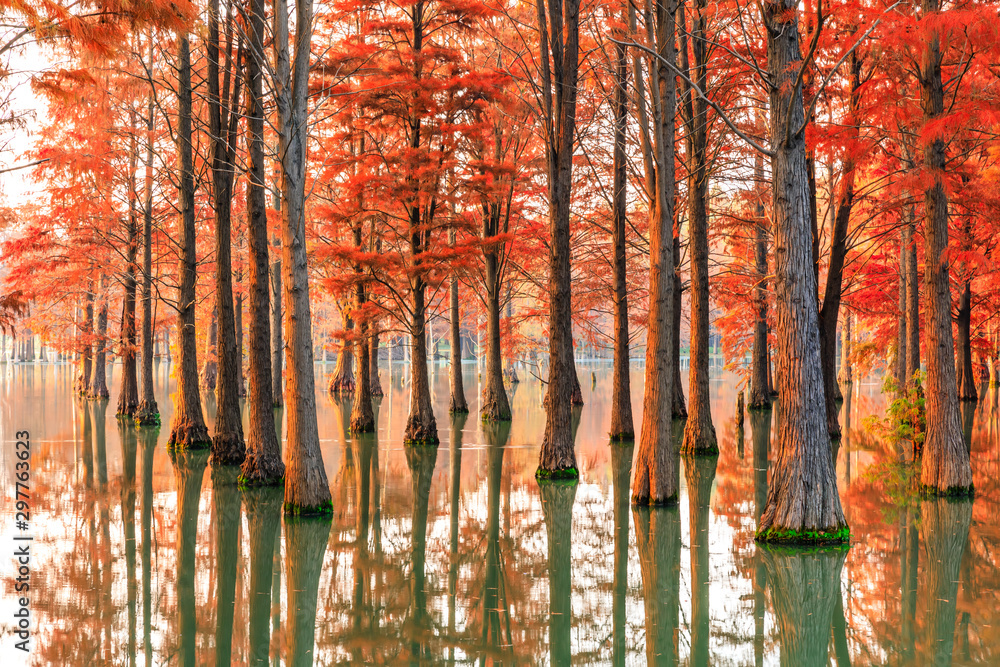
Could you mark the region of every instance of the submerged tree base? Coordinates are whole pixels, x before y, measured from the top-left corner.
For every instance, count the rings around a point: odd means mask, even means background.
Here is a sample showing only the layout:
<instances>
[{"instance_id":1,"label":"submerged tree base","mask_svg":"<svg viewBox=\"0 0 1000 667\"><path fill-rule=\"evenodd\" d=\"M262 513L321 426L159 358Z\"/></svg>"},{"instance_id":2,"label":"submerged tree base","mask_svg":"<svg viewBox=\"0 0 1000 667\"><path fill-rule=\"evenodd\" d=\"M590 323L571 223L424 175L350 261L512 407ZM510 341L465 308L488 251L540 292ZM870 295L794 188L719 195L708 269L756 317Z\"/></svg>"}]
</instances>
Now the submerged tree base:
<instances>
[{"instance_id":1,"label":"submerged tree base","mask_svg":"<svg viewBox=\"0 0 1000 667\"><path fill-rule=\"evenodd\" d=\"M298 517L330 517L333 513L333 507L332 500L328 500L315 506L302 506L291 503L284 503L284 513L289 516Z\"/></svg>"},{"instance_id":2,"label":"submerged tree base","mask_svg":"<svg viewBox=\"0 0 1000 667\"><path fill-rule=\"evenodd\" d=\"M771 411L773 408L773 401L770 399L762 403L756 403L752 402L748 403L747 407L747 411L760 412Z\"/></svg>"},{"instance_id":3,"label":"submerged tree base","mask_svg":"<svg viewBox=\"0 0 1000 667\"><path fill-rule=\"evenodd\" d=\"M422 439L404 439L403 446L410 447L437 447L440 443L439 439L435 436Z\"/></svg>"},{"instance_id":4,"label":"submerged tree base","mask_svg":"<svg viewBox=\"0 0 1000 667\"><path fill-rule=\"evenodd\" d=\"M628 433L613 434L609 434L611 444L622 445L633 445L635 442L635 436L634 432L626 432Z\"/></svg>"},{"instance_id":5,"label":"submerged tree base","mask_svg":"<svg viewBox=\"0 0 1000 667\"><path fill-rule=\"evenodd\" d=\"M685 446L680 449L680 454L685 456L700 457L715 457L719 455L720 451L717 444L713 443L709 445L699 446Z\"/></svg>"},{"instance_id":6,"label":"submerged tree base","mask_svg":"<svg viewBox=\"0 0 1000 667\"><path fill-rule=\"evenodd\" d=\"M579 470L575 467L571 467L551 470L538 468L535 474L536 480L543 481L567 481L579 479Z\"/></svg>"},{"instance_id":7,"label":"submerged tree base","mask_svg":"<svg viewBox=\"0 0 1000 667\"><path fill-rule=\"evenodd\" d=\"M156 405L154 404L151 406L141 401L133 415L135 425L139 427L148 426L161 426L161 418Z\"/></svg>"},{"instance_id":8,"label":"submerged tree base","mask_svg":"<svg viewBox=\"0 0 1000 667\"><path fill-rule=\"evenodd\" d=\"M632 505L639 507L672 507L677 505L679 501L679 495L676 493L666 498L660 499L656 499L648 497L632 497Z\"/></svg>"},{"instance_id":9,"label":"submerged tree base","mask_svg":"<svg viewBox=\"0 0 1000 667\"><path fill-rule=\"evenodd\" d=\"M919 490L921 498L973 498L975 494L974 485L949 487L945 489L921 484Z\"/></svg>"},{"instance_id":10,"label":"submerged tree base","mask_svg":"<svg viewBox=\"0 0 1000 667\"><path fill-rule=\"evenodd\" d=\"M246 457L246 449L244 441L241 435L235 431L223 434L217 433L212 441L212 455L211 462L213 466L223 465L226 466L232 466L241 465Z\"/></svg>"},{"instance_id":11,"label":"submerged tree base","mask_svg":"<svg viewBox=\"0 0 1000 667\"><path fill-rule=\"evenodd\" d=\"M755 541L761 543L793 546L802 545L825 545L848 544L850 540L850 528L845 525L832 530L800 530L776 528L769 528L756 534Z\"/></svg>"},{"instance_id":12,"label":"submerged tree base","mask_svg":"<svg viewBox=\"0 0 1000 667\"><path fill-rule=\"evenodd\" d=\"M168 448L180 450L188 449L193 450L198 450L211 448L212 444L207 428L204 424L198 424L187 421L173 424L168 441Z\"/></svg>"}]
</instances>

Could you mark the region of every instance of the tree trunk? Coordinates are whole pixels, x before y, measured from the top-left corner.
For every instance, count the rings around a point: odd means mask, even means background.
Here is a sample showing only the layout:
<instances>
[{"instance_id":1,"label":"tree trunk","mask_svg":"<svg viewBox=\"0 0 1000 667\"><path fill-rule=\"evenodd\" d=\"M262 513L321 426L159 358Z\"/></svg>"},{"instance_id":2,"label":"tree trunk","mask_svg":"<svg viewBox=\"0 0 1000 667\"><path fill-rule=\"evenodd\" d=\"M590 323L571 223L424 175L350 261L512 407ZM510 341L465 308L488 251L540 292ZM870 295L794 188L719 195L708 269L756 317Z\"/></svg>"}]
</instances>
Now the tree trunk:
<instances>
[{"instance_id":1,"label":"tree trunk","mask_svg":"<svg viewBox=\"0 0 1000 667\"><path fill-rule=\"evenodd\" d=\"M271 364L272 399L274 407L284 406L283 368L284 364L284 347L282 330L283 326L282 291L281 279L282 271L280 241L275 239L275 253L276 257L271 264L271 355L272 359ZM276 196L275 201L280 203L280 196Z\"/></svg>"},{"instance_id":2,"label":"tree trunk","mask_svg":"<svg viewBox=\"0 0 1000 667\"><path fill-rule=\"evenodd\" d=\"M195 325L197 266L194 164L191 121L192 92L191 81L190 46L187 34L180 37L178 145L181 172L179 186L182 232L178 298L178 347L177 392L168 445L179 448L201 448L212 444L204 421L198 384L198 373Z\"/></svg>"},{"instance_id":3,"label":"tree trunk","mask_svg":"<svg viewBox=\"0 0 1000 667\"><path fill-rule=\"evenodd\" d=\"M298 514L329 513L332 509L331 495L320 448L316 410L308 265L305 228L305 186L306 132L309 64L312 30L312 0L297 0L296 5L294 64L289 62L287 2L278 0L275 4L276 27L274 40L276 69L275 79L281 165L282 213L282 280L285 297L284 327L287 335L288 397L285 511ZM312 637L312 622L308 634ZM330 524L324 523L326 533Z\"/></svg>"},{"instance_id":4,"label":"tree trunk","mask_svg":"<svg viewBox=\"0 0 1000 667\"><path fill-rule=\"evenodd\" d=\"M119 417L133 418L139 404L136 360L136 290L137 286L136 275L136 262L138 247L138 225L135 213L135 152L137 148L133 147L130 157L130 169L129 208L127 230L128 239L119 349L122 361L122 381L119 396L117 411Z\"/></svg>"},{"instance_id":5,"label":"tree trunk","mask_svg":"<svg viewBox=\"0 0 1000 667\"><path fill-rule=\"evenodd\" d=\"M106 276L102 273L99 280L97 301L94 350L94 360L92 373L90 398L99 399L106 399L110 396L107 384L107 336L108 314L108 288ZM33 334L30 334L28 340L33 344ZM32 349L31 360L35 357Z\"/></svg>"},{"instance_id":6,"label":"tree trunk","mask_svg":"<svg viewBox=\"0 0 1000 667\"><path fill-rule=\"evenodd\" d=\"M644 507L633 507L633 516L637 532L637 547L641 568L645 617L645 638L646 664L656 666L673 666L679 664L679 643L677 639L679 627L679 598L681 539L680 512L677 507L658 508Z\"/></svg>"},{"instance_id":7,"label":"tree trunk","mask_svg":"<svg viewBox=\"0 0 1000 667\"><path fill-rule=\"evenodd\" d=\"M450 299L449 308L450 358L450 379L451 399L449 413L467 413L469 409L466 399L462 375L461 340L461 329L459 299L459 289L457 276L453 274L450 279L449 294ZM455 234L453 230L449 233L451 245L455 244ZM484 401L483 415L486 410Z\"/></svg>"},{"instance_id":8,"label":"tree trunk","mask_svg":"<svg viewBox=\"0 0 1000 667\"><path fill-rule=\"evenodd\" d=\"M679 267L675 266L674 276L672 282L673 298L672 349L671 353L673 372L672 416L674 420L685 420L689 417L685 400L684 389L680 361L680 335L682 315L682 281ZM675 262L680 260L680 240L678 228L675 224L673 246ZM677 443L678 448L681 443Z\"/></svg>"},{"instance_id":9,"label":"tree trunk","mask_svg":"<svg viewBox=\"0 0 1000 667\"><path fill-rule=\"evenodd\" d=\"M654 110L653 119L655 178L646 178L653 205L650 210L649 323L648 327L642 425L632 493L633 503L653 505L676 503L678 492L677 450L672 438L673 404L676 370L673 355L674 335L675 283L672 224L674 203L674 154L675 78L662 61L650 61L651 90ZM676 1L656 4L655 19L655 44L660 57L671 64L677 60L674 42ZM654 30L652 5L647 1L645 9L647 31L651 37Z\"/></svg>"},{"instance_id":10,"label":"tree trunk","mask_svg":"<svg viewBox=\"0 0 1000 667\"><path fill-rule=\"evenodd\" d=\"M345 313L344 318L346 337L340 346L334 370L329 382L328 391L332 396L343 397L354 395L355 387L355 365L354 350L350 340L353 336L354 322L350 314Z\"/></svg>"},{"instance_id":11,"label":"tree trunk","mask_svg":"<svg viewBox=\"0 0 1000 667\"><path fill-rule=\"evenodd\" d=\"M496 654L500 654L509 660L513 658L513 638L509 631L511 624L509 601L507 597L507 584L504 564L506 560L501 549L500 531L501 525L500 506L504 456L511 426L509 421L497 421L482 425L487 447L487 473L488 509L485 540L484 591L482 598L482 626L481 635L483 644Z\"/></svg>"},{"instance_id":12,"label":"tree trunk","mask_svg":"<svg viewBox=\"0 0 1000 667\"><path fill-rule=\"evenodd\" d=\"M752 360L748 409L753 410L770 409L772 397L771 397L769 377L770 373L768 349L767 304L767 277L768 273L767 250L767 233L763 202L757 204L757 214L755 248L755 262L757 273L757 281L754 292L755 321L752 354ZM762 164L762 158L758 155L754 160ZM759 178L763 179L763 169L761 164Z\"/></svg>"},{"instance_id":13,"label":"tree trunk","mask_svg":"<svg viewBox=\"0 0 1000 667\"><path fill-rule=\"evenodd\" d=\"M757 540L767 542L810 543L843 542L849 539L849 530L841 508L831 456L826 417L815 278L813 265L802 90L795 84L798 70L803 65L800 55L797 5L794 0L784 0L763 6L765 27L768 33L768 66L773 85L770 91L774 229L775 233L777 324L777 375L783 417L778 428L778 456L774 464L767 503L758 525Z\"/></svg>"},{"instance_id":14,"label":"tree trunk","mask_svg":"<svg viewBox=\"0 0 1000 667\"><path fill-rule=\"evenodd\" d=\"M690 256L690 282L691 315L688 414L681 451L688 454L709 455L718 453L717 439L711 413L709 354L710 323L709 318L709 283L708 198L710 171L708 148L708 107L704 97L693 95L682 79L686 127L685 141L688 164L688 225ZM708 91L708 78L704 11L707 0L695 0L692 5L691 25L689 30L681 8L681 63L693 82L703 91ZM688 63L687 37L690 33L693 63ZM675 313L680 314L680 301L675 295ZM679 338L679 327L674 334Z\"/></svg>"},{"instance_id":15,"label":"tree trunk","mask_svg":"<svg viewBox=\"0 0 1000 667\"><path fill-rule=\"evenodd\" d=\"M906 265L907 249L910 243L909 234L910 230L908 226L904 226L901 232L900 254L898 271L899 291L897 326L897 343L896 360L894 366L895 380L899 391L903 392L906 385L907 331L906 310Z\"/></svg>"},{"instance_id":16,"label":"tree trunk","mask_svg":"<svg viewBox=\"0 0 1000 667\"><path fill-rule=\"evenodd\" d=\"M370 325L369 352L369 358L370 368L369 373L371 385L371 393L373 397L381 397L385 394L380 381L378 364L379 350L379 332L376 324L372 323Z\"/></svg>"},{"instance_id":17,"label":"tree trunk","mask_svg":"<svg viewBox=\"0 0 1000 667\"><path fill-rule=\"evenodd\" d=\"M248 429L246 433L246 455L241 468L239 483L244 486L281 484L284 478L285 466L281 457L280 434L275 426L272 367L271 332L269 288L269 247L265 191L266 161L264 150L263 61L264 57L265 7L264 0L251 0L249 8L249 49L247 53L245 77L248 95L247 118L247 148L250 163L247 185L247 204L249 325L248 330ZM254 604L251 603L251 624L266 624L266 613L260 609L254 617ZM252 565L252 576L263 577L264 564ZM259 662L266 659L267 655L252 651L252 660ZM254 538L254 525L250 523L251 543ZM251 644L260 641L251 634ZM268 510L262 499L261 512ZM277 384L279 391L281 386L279 369ZM273 535L260 538L273 541Z\"/></svg>"},{"instance_id":18,"label":"tree trunk","mask_svg":"<svg viewBox=\"0 0 1000 667\"><path fill-rule=\"evenodd\" d=\"M218 379L218 362L217 358L218 342L218 308L216 304L211 311L208 333L206 337L205 354L200 376L201 389L208 393L214 393L215 391Z\"/></svg>"},{"instance_id":19,"label":"tree trunk","mask_svg":"<svg viewBox=\"0 0 1000 667\"><path fill-rule=\"evenodd\" d=\"M850 358L853 352L852 343L852 334L853 318L849 312L845 317L841 330L842 339L841 342L841 361L838 381L847 387L846 391L850 393L853 382L853 376Z\"/></svg>"},{"instance_id":20,"label":"tree trunk","mask_svg":"<svg viewBox=\"0 0 1000 667\"><path fill-rule=\"evenodd\" d=\"M144 179L143 227L143 256L142 299L143 322L142 327L142 373L141 400L134 415L137 426L160 425L160 417L154 391L153 374L154 345L157 339L153 329L152 264L152 225L154 114L155 110L152 87L147 97L145 172ZM151 72L153 64L153 41L150 37L149 58Z\"/></svg>"},{"instance_id":21,"label":"tree trunk","mask_svg":"<svg viewBox=\"0 0 1000 667\"><path fill-rule=\"evenodd\" d=\"M372 403L370 372L369 324L363 311L367 300L366 287L363 277L363 267L358 263L354 268L356 276L355 295L355 310L361 317L358 323L358 334L353 342L356 352L356 383L350 421L351 433L370 433L376 429ZM357 224L353 230L355 245L358 252L364 251L361 225Z\"/></svg>"},{"instance_id":22,"label":"tree trunk","mask_svg":"<svg viewBox=\"0 0 1000 667\"><path fill-rule=\"evenodd\" d=\"M542 70L543 123L545 128L549 217L551 241L549 249L549 380L546 392L546 420L536 476L540 478L560 477L574 479L579 477L571 426L571 403L573 396L575 369L572 335L570 212L572 189L572 166L576 133L576 110L579 57L580 0L536 0Z\"/></svg>"},{"instance_id":23,"label":"tree trunk","mask_svg":"<svg viewBox=\"0 0 1000 667\"><path fill-rule=\"evenodd\" d=\"M613 174L612 266L613 282L613 345L614 349L610 437L612 441L633 441L634 437L629 366L629 341L627 275L627 172L626 151L628 116L629 112L627 51L624 43L615 43L615 71ZM619 34L623 42L625 35Z\"/></svg>"},{"instance_id":24,"label":"tree trunk","mask_svg":"<svg viewBox=\"0 0 1000 667\"><path fill-rule=\"evenodd\" d=\"M219 0L210 0L208 7L207 67L209 124L211 139L212 200L215 219L215 302L218 315L217 330L217 359L218 375L215 385L217 408L212 446L212 465L239 465L245 457L245 446L242 427L239 380L242 367L237 343L232 281L232 243L231 214L237 133L238 107L241 91L242 77L236 73L231 45L226 44L224 82L220 88L220 70L224 65L220 53L219 28Z\"/></svg>"},{"instance_id":25,"label":"tree trunk","mask_svg":"<svg viewBox=\"0 0 1000 667\"><path fill-rule=\"evenodd\" d=\"M943 173L946 167L945 143L940 137L924 145L924 169L933 180L925 189L925 269L924 273L927 355L926 406L927 431L923 447L921 481L923 492L934 495L970 495L974 489L968 451L963 443L958 401L952 328L948 253L948 200L943 183ZM944 101L939 24L934 22L934 28L928 28L920 65L921 101L924 123L933 123L944 114ZM922 20L939 21L934 17L941 9L940 0L922 0Z\"/></svg>"},{"instance_id":26,"label":"tree trunk","mask_svg":"<svg viewBox=\"0 0 1000 667\"><path fill-rule=\"evenodd\" d=\"M760 550L767 572L780 640L780 666L797 667L804 665L828 665L830 638L836 601L841 598L841 573L847 550L839 546L807 551L786 550L762 546Z\"/></svg>"},{"instance_id":27,"label":"tree trunk","mask_svg":"<svg viewBox=\"0 0 1000 667\"><path fill-rule=\"evenodd\" d=\"M709 600L711 572L710 565L710 515L712 488L716 475L717 457L699 457L685 460L685 469L689 502L689 526L692 599L691 622L691 654L690 661L692 665L709 665L709 644L711 629L711 617Z\"/></svg>"},{"instance_id":28,"label":"tree trunk","mask_svg":"<svg viewBox=\"0 0 1000 667\"><path fill-rule=\"evenodd\" d=\"M413 307L410 328L412 342L410 372L410 407L404 437L405 444L412 445L438 444L437 428L430 393L428 369L425 321L426 310L423 278L418 276L414 281L417 286L413 291Z\"/></svg>"},{"instance_id":29,"label":"tree trunk","mask_svg":"<svg viewBox=\"0 0 1000 667\"><path fill-rule=\"evenodd\" d=\"M977 401L978 399L971 347L971 288L970 281L966 278L960 297L957 319L959 360L958 369L959 376L958 387L959 401Z\"/></svg>"},{"instance_id":30,"label":"tree trunk","mask_svg":"<svg viewBox=\"0 0 1000 667\"><path fill-rule=\"evenodd\" d=\"M499 265L498 249L493 245L484 251L487 325L486 338L486 369L481 398L481 419L489 421L509 421L511 417L511 410L503 379L500 316L500 298L501 280ZM499 233L498 222L495 218L490 220L492 224L484 231L484 235L495 236ZM456 292L453 292L453 310L457 311ZM458 335L457 327L453 332L453 337Z\"/></svg>"},{"instance_id":31,"label":"tree trunk","mask_svg":"<svg viewBox=\"0 0 1000 667\"><path fill-rule=\"evenodd\" d=\"M913 376L921 368L920 353L920 332L919 295L918 262L917 258L914 213L912 207L908 207L906 213L907 221L906 225L908 242L907 246L906 275L906 298L907 302L906 311L907 338L906 351L906 376L907 386L912 386Z\"/></svg>"},{"instance_id":32,"label":"tree trunk","mask_svg":"<svg viewBox=\"0 0 1000 667\"><path fill-rule=\"evenodd\" d=\"M86 397L90 396L92 367L92 345L91 341L94 327L94 301L93 280L88 278L88 286L86 297L83 322L80 328L81 341L80 346L79 370L76 381L76 393L81 396ZM15 339L13 348L17 348L20 342ZM12 348L12 357L14 353Z\"/></svg>"}]
</instances>

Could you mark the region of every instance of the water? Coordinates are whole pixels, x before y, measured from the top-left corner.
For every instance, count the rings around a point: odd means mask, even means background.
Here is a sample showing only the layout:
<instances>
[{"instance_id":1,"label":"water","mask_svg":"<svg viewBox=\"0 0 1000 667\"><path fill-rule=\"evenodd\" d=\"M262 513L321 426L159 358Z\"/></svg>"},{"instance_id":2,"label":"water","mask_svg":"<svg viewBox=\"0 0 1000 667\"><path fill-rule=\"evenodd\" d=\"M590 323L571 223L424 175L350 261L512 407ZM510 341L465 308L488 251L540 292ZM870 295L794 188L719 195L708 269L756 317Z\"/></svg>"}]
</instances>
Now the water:
<instances>
[{"instance_id":1,"label":"water","mask_svg":"<svg viewBox=\"0 0 1000 667\"><path fill-rule=\"evenodd\" d=\"M114 412L120 368L112 376L112 403L78 401L71 396L72 370L64 366L0 366L0 433L4 441L3 494L13 497L14 432L28 429L32 437L33 662L58 665L331 664L530 664L855 665L1000 664L1000 414L992 392L969 417L977 495L974 502L915 501L898 492L896 452L868 434L861 421L885 408L875 380L856 384L843 412L846 436L837 454L838 481L852 536L851 549L763 549L752 543L756 517L766 495L768 443L781 412L747 417L743 433L734 423L736 379L728 376L712 381L713 411L722 455L681 465L681 503L673 509L632 509L626 487L633 448L608 445L611 365L580 365L586 404L578 415L579 485L539 487L533 477L544 419L539 382L530 376L512 391L513 424L485 429L476 417L476 378L471 365L465 377L473 415L449 418L447 365L431 371L441 447L405 449L401 444L408 401L402 363L381 371L387 396L377 404L378 434L354 439L347 433L349 406L320 396L318 424L336 512L332 521L282 519L280 493L234 487L234 471L207 468L207 454L167 452L170 377L165 363L157 366L157 394L165 427L153 432L118 426ZM12 592L0 604L6 655L12 655ZM4 549L13 544L13 503L3 502ZM641 414L641 369L633 370L635 425Z\"/></svg>"}]
</instances>

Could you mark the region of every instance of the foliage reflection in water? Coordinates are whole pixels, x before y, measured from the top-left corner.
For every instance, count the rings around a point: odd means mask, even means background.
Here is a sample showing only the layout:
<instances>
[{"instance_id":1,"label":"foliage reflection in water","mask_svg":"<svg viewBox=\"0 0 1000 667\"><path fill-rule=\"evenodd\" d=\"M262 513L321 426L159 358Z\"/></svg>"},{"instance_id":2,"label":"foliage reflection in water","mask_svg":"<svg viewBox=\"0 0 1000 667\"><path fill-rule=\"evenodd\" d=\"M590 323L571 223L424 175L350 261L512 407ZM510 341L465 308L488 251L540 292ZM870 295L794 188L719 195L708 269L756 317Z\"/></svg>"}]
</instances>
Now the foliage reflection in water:
<instances>
[{"instance_id":1,"label":"foliage reflection in water","mask_svg":"<svg viewBox=\"0 0 1000 667\"><path fill-rule=\"evenodd\" d=\"M963 415L976 475L976 500L920 499L906 493L903 449L879 441L860 426L866 416L885 409L876 381L854 384L842 407L843 441L833 447L841 493L853 536L852 548L793 549L759 547L752 543L756 519L766 497L769 452L781 409L747 413L748 434L733 420L734 378L711 382L721 456L681 458L681 503L667 508L631 507L629 491L634 446L607 442L611 365L592 365L597 380L574 415L581 482L536 482L533 475L544 414L537 380L512 388L513 422L484 424L466 415L448 415L447 367L435 367L432 382L443 438L440 447L402 447L406 413L405 370L399 363L384 377L388 395L376 403L377 434L349 434L350 403L320 398L320 427L335 509L332 519L283 518L281 490L236 486L237 468L212 468L206 452L166 450L166 429L140 429L116 421L107 401L79 401L72 396L70 367L3 366L0 428L5 442L26 428L33 437L35 659L38 664L82 665L327 664L727 664L740 665L995 664L1000 658L1000 497L1000 412L995 389ZM158 398L168 424L172 381L165 364L157 365ZM11 488L12 448L4 448L6 484ZM476 389L475 374L466 374L471 396ZM5 527L12 524L11 507L5 504ZM641 386L641 369L634 369L633 386ZM632 396L637 420L642 403Z\"/></svg>"}]
</instances>

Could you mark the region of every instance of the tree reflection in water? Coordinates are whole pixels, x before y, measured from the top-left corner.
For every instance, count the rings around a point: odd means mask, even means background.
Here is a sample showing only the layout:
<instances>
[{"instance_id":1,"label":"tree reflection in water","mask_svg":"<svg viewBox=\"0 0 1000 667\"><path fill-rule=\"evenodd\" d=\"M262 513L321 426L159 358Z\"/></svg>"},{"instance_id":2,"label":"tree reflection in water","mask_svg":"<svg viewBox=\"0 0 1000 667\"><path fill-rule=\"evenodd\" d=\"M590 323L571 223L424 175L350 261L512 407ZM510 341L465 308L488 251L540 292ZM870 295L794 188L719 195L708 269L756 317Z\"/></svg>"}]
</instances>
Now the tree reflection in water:
<instances>
[{"instance_id":1,"label":"tree reflection in water","mask_svg":"<svg viewBox=\"0 0 1000 667\"><path fill-rule=\"evenodd\" d=\"M196 645L197 617L195 596L196 550L199 501L201 496L203 477L209 455L207 450L170 449L170 455L173 465L178 502L177 513L177 582L177 639L179 662L182 667L192 667L197 664Z\"/></svg>"}]
</instances>

